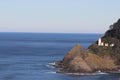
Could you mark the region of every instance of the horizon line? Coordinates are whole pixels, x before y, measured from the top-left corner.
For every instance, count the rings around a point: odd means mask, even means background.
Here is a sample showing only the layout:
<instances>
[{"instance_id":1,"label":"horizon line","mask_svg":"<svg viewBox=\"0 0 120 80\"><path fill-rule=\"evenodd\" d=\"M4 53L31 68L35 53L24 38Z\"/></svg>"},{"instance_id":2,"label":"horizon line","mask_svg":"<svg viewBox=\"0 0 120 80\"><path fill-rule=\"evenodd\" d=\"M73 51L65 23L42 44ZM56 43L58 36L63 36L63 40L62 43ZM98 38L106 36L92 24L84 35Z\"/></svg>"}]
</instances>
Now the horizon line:
<instances>
[{"instance_id":1,"label":"horizon line","mask_svg":"<svg viewBox=\"0 0 120 80\"><path fill-rule=\"evenodd\" d=\"M0 32L1 33L44 33L55 34L53 33L58 34L105 34L103 33L93 33L89 32L91 33L87 32L78 32L80 33L76 32L25 32L19 31L21 32L17 31L19 32L14 31L12 32L13 31L8 32L6 31L2 31L4 32Z\"/></svg>"}]
</instances>

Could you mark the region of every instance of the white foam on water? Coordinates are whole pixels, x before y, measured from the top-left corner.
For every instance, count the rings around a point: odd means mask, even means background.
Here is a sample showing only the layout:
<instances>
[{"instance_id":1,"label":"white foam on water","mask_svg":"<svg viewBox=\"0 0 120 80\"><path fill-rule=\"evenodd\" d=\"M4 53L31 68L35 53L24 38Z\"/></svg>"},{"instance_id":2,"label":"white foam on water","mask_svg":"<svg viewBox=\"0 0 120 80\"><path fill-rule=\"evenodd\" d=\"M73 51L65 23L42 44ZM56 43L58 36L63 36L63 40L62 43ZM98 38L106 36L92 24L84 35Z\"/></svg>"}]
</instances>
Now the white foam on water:
<instances>
[{"instance_id":1,"label":"white foam on water","mask_svg":"<svg viewBox=\"0 0 120 80\"><path fill-rule=\"evenodd\" d=\"M54 66L55 64L55 62L51 63L47 63L50 65Z\"/></svg>"},{"instance_id":2,"label":"white foam on water","mask_svg":"<svg viewBox=\"0 0 120 80\"><path fill-rule=\"evenodd\" d=\"M66 73L64 74L73 75L104 75L109 73L97 72L99 73Z\"/></svg>"},{"instance_id":3,"label":"white foam on water","mask_svg":"<svg viewBox=\"0 0 120 80\"><path fill-rule=\"evenodd\" d=\"M55 73L57 72L52 71L48 72L45 73L57 74Z\"/></svg>"},{"instance_id":4,"label":"white foam on water","mask_svg":"<svg viewBox=\"0 0 120 80\"><path fill-rule=\"evenodd\" d=\"M49 68L56 68L54 67L55 63L54 61L53 63L49 63L45 65Z\"/></svg>"},{"instance_id":5,"label":"white foam on water","mask_svg":"<svg viewBox=\"0 0 120 80\"><path fill-rule=\"evenodd\" d=\"M54 66L47 64L46 67L50 68L54 68Z\"/></svg>"}]
</instances>

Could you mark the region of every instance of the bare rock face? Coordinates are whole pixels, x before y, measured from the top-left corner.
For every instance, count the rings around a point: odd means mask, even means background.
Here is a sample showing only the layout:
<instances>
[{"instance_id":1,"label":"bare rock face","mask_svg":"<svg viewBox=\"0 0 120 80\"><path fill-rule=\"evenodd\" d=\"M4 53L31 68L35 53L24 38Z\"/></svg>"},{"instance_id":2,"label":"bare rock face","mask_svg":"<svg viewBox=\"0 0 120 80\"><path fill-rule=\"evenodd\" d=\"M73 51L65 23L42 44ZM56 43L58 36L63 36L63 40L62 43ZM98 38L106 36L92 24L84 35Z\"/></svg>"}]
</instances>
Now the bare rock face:
<instances>
[{"instance_id":1,"label":"bare rock face","mask_svg":"<svg viewBox=\"0 0 120 80\"><path fill-rule=\"evenodd\" d=\"M117 67L114 62L114 60L107 56L105 56L101 57L95 54L91 53L89 53L86 57L85 59L87 63L91 68L93 71L99 71L97 70L104 71L111 71L116 69Z\"/></svg>"},{"instance_id":2,"label":"bare rock face","mask_svg":"<svg viewBox=\"0 0 120 80\"><path fill-rule=\"evenodd\" d=\"M71 49L65 57L64 56L63 63L64 65L68 65L71 61L72 60L76 57L79 56L83 57L83 50L81 45L80 44L76 44L76 46Z\"/></svg>"},{"instance_id":3,"label":"bare rock face","mask_svg":"<svg viewBox=\"0 0 120 80\"><path fill-rule=\"evenodd\" d=\"M95 54L93 54L88 50L84 51L81 46L82 45L78 44L73 48L72 48L64 58L62 61L58 62L56 62L56 67L63 68L63 69L58 72L63 73L90 73L95 72L99 70L103 71L107 70L105 71L110 70L115 70L117 68L115 64L114 65L114 60L110 59L112 58L106 57L101 57Z\"/></svg>"},{"instance_id":4,"label":"bare rock face","mask_svg":"<svg viewBox=\"0 0 120 80\"><path fill-rule=\"evenodd\" d=\"M80 44L76 44L75 47L72 48L64 58L62 61L60 61L56 62L56 63L55 67L60 68L67 68L72 60L76 57L79 56L83 56L83 52L84 52L81 45Z\"/></svg>"},{"instance_id":5,"label":"bare rock face","mask_svg":"<svg viewBox=\"0 0 120 80\"><path fill-rule=\"evenodd\" d=\"M76 57L71 61L69 65L70 69L74 72L74 71L77 72L83 72L81 73L86 72L92 72L92 69L91 68L84 59L79 56Z\"/></svg>"}]
</instances>

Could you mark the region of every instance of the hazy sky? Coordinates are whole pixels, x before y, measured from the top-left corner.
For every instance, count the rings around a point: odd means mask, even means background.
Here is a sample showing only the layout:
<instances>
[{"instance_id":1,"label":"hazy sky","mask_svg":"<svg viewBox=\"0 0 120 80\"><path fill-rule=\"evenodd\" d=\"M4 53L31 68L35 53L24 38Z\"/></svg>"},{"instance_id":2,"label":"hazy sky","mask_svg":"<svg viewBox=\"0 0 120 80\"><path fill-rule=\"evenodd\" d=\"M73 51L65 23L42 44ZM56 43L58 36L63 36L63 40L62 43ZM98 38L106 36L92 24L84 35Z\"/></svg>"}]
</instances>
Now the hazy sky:
<instances>
[{"instance_id":1,"label":"hazy sky","mask_svg":"<svg viewBox=\"0 0 120 80\"><path fill-rule=\"evenodd\" d=\"M103 33L108 29L109 25L110 25L117 21L117 20L120 16L120 0L0 0L0 32L43 32L62 33Z\"/></svg>"}]
</instances>

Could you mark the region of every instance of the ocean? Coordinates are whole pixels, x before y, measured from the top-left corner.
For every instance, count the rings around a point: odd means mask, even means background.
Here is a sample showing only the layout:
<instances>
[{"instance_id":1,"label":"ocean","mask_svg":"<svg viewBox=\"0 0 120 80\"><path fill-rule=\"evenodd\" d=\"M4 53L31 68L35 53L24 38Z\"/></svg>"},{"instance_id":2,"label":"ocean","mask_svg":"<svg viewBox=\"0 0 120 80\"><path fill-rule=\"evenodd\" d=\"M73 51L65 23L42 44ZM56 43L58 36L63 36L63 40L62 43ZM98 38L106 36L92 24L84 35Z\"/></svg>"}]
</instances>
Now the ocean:
<instances>
[{"instance_id":1,"label":"ocean","mask_svg":"<svg viewBox=\"0 0 120 80\"><path fill-rule=\"evenodd\" d=\"M101 34L72 34L54 33L9 33L1 32L0 35L0 80L118 80L118 79L120 76L120 74L104 74L88 75L78 76L80 75L63 74L55 73L58 69L53 67L54 62L61 60L62 60L69 50L78 43L80 43L83 47L85 49L94 42L100 37L103 35Z\"/></svg>"}]
</instances>

